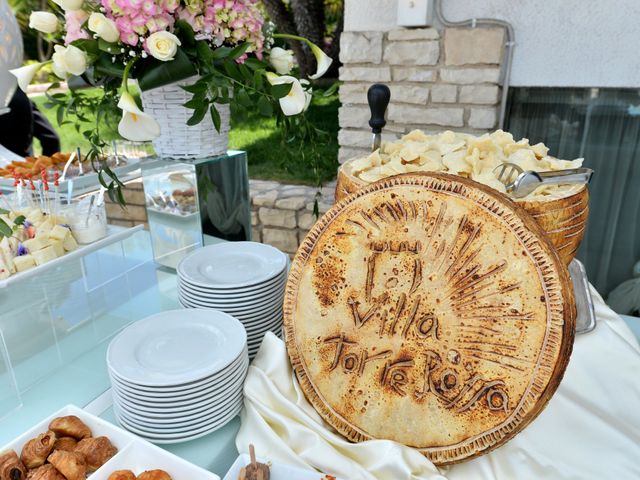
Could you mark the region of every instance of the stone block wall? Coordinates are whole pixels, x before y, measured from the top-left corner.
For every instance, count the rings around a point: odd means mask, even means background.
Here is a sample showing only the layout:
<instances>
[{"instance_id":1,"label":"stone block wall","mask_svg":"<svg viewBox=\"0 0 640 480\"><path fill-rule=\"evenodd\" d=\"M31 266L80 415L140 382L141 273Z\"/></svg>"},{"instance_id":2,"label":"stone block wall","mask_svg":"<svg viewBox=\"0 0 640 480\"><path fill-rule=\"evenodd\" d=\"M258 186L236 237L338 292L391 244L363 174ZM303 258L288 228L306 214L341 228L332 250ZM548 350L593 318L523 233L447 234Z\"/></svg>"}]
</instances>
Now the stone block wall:
<instances>
[{"instance_id":1,"label":"stone block wall","mask_svg":"<svg viewBox=\"0 0 640 480\"><path fill-rule=\"evenodd\" d=\"M342 34L340 59L343 63L340 73L340 99L342 104L339 113L340 162L369 152L371 133L368 123L370 116L366 95L369 85L378 82L388 84L391 91L391 101L387 114L387 125L384 130L383 140L393 139L417 127L430 133L447 129L481 134L497 127L498 116L500 64L503 56L504 32L502 28L449 28L439 31L434 28L402 29L387 31L347 31Z\"/></svg>"},{"instance_id":2,"label":"stone block wall","mask_svg":"<svg viewBox=\"0 0 640 480\"><path fill-rule=\"evenodd\" d=\"M308 232L316 222L316 218L313 213L314 201L318 190L310 186L281 184L273 181L250 180L250 190L252 210L252 240L269 244L289 254L293 255ZM322 190L318 203L320 214L324 213L334 204L334 197L335 183L326 185Z\"/></svg>"}]
</instances>

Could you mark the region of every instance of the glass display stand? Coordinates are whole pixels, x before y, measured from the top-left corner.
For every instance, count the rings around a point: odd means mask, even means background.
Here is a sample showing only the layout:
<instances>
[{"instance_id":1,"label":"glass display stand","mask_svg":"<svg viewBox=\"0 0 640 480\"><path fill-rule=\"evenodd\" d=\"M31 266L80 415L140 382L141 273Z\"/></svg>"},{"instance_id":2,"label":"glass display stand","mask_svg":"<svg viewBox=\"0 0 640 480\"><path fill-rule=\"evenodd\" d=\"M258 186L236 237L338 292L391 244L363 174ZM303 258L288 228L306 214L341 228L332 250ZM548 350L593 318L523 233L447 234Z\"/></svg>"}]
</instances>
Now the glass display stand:
<instances>
[{"instance_id":1,"label":"glass display stand","mask_svg":"<svg viewBox=\"0 0 640 480\"><path fill-rule=\"evenodd\" d=\"M145 193L149 225L155 261L161 265L175 269L181 259L191 251L204 245L204 236L227 241L242 241L251 239L251 221L247 158L245 151L228 151L226 155L202 159L147 159L142 166L142 177Z\"/></svg>"}]
</instances>

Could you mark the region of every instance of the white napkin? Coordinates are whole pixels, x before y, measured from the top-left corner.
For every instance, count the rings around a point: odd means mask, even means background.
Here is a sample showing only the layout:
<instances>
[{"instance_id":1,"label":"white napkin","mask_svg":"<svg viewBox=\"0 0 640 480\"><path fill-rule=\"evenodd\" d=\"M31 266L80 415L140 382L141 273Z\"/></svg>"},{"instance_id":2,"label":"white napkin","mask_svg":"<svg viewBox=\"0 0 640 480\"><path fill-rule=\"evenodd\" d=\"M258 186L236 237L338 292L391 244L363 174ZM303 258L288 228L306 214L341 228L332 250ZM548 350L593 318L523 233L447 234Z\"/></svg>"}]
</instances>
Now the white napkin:
<instances>
[{"instance_id":1,"label":"white napkin","mask_svg":"<svg viewBox=\"0 0 640 480\"><path fill-rule=\"evenodd\" d=\"M261 456L272 460L331 473L345 480L447 479L451 480L498 479L635 479L640 478L640 347L627 326L602 300L592 288L598 324L594 331L577 337L569 365L559 389L539 417L507 444L484 456L439 471L424 457L415 450L390 441L376 440L354 444L347 441L324 422L305 398L291 369L284 343L272 334L267 335L249 371L245 385L245 408L241 415L242 424L235 442L240 452L247 452L249 443L253 443Z\"/></svg>"}]
</instances>

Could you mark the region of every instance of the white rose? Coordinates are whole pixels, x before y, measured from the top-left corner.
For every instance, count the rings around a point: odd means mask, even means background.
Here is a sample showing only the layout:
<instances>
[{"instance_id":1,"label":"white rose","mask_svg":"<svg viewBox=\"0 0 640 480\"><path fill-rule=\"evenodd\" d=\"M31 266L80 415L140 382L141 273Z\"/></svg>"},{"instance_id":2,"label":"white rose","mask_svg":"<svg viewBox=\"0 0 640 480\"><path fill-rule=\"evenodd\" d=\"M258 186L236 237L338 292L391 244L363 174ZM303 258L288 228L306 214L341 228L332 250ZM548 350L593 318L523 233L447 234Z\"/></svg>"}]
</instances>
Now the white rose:
<instances>
[{"instance_id":1,"label":"white rose","mask_svg":"<svg viewBox=\"0 0 640 480\"><path fill-rule=\"evenodd\" d=\"M90 15L88 22L88 28L105 41L111 43L117 42L120 37L120 33L114 21L110 20L102 13L95 12Z\"/></svg>"},{"instance_id":2,"label":"white rose","mask_svg":"<svg viewBox=\"0 0 640 480\"><path fill-rule=\"evenodd\" d=\"M53 33L57 31L59 26L58 18L52 12L36 11L31 13L29 21L29 27L43 33Z\"/></svg>"},{"instance_id":3,"label":"white rose","mask_svg":"<svg viewBox=\"0 0 640 480\"><path fill-rule=\"evenodd\" d=\"M294 55L293 51L284 49L279 47L275 47L271 49L269 56L269 62L273 67L278 74L282 75L286 75L290 73L294 66Z\"/></svg>"},{"instance_id":4,"label":"white rose","mask_svg":"<svg viewBox=\"0 0 640 480\"><path fill-rule=\"evenodd\" d=\"M153 57L161 61L169 61L173 60L177 51L177 47L181 45L180 40L172 33L165 31L161 31L151 34L146 41L146 45L149 52Z\"/></svg>"},{"instance_id":5,"label":"white rose","mask_svg":"<svg viewBox=\"0 0 640 480\"><path fill-rule=\"evenodd\" d=\"M54 45L54 52L52 56L53 66L53 70L56 76L62 79L67 79L69 75L67 68L65 54L68 49L60 45Z\"/></svg>"},{"instance_id":6,"label":"white rose","mask_svg":"<svg viewBox=\"0 0 640 480\"><path fill-rule=\"evenodd\" d=\"M53 0L56 4L60 6L63 10L68 11L74 11L79 10L83 7L84 0Z\"/></svg>"},{"instance_id":7,"label":"white rose","mask_svg":"<svg viewBox=\"0 0 640 480\"><path fill-rule=\"evenodd\" d=\"M87 67L87 56L85 52L78 48L70 44L66 49L64 56L65 58L66 70L70 73L77 76L82 75L86 71Z\"/></svg>"}]
</instances>

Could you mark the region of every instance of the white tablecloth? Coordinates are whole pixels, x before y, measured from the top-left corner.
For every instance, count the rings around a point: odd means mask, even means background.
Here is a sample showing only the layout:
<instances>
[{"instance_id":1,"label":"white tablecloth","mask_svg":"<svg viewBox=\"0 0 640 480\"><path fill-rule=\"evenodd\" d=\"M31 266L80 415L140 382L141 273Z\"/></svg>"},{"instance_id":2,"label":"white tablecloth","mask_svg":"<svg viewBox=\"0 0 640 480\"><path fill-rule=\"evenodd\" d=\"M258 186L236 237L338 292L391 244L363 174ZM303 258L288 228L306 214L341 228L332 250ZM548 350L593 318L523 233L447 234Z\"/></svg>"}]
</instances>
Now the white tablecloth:
<instances>
[{"instance_id":1,"label":"white tablecloth","mask_svg":"<svg viewBox=\"0 0 640 480\"><path fill-rule=\"evenodd\" d=\"M250 368L245 387L245 408L242 414L242 425L236 440L239 452L248 452L248 443L253 443L260 455L272 460L331 473L345 480L373 479L384 480L419 479L480 480L499 479L640 479L640 346L626 325L602 300L593 289L598 326L593 332L577 336L572 356L562 383L546 408L532 424L505 445L486 455L448 468L437 469L417 451L389 441L378 440L354 444L348 442L326 425L306 400L292 372L283 341L272 335L266 336L259 353Z\"/></svg>"}]
</instances>

